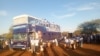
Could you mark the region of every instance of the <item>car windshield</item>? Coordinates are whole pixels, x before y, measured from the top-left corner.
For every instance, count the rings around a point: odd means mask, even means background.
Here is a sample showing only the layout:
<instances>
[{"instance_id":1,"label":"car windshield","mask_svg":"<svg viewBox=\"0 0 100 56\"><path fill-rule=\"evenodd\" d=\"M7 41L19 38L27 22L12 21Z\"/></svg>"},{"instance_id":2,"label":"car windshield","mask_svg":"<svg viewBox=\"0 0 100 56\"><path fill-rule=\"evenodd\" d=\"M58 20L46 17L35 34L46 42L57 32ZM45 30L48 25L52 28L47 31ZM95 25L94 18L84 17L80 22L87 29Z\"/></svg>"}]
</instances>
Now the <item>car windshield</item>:
<instances>
[{"instance_id":1,"label":"car windshield","mask_svg":"<svg viewBox=\"0 0 100 56\"><path fill-rule=\"evenodd\" d=\"M26 40L27 39L26 34L22 34L18 33L20 34L14 34L13 37L14 40Z\"/></svg>"}]
</instances>

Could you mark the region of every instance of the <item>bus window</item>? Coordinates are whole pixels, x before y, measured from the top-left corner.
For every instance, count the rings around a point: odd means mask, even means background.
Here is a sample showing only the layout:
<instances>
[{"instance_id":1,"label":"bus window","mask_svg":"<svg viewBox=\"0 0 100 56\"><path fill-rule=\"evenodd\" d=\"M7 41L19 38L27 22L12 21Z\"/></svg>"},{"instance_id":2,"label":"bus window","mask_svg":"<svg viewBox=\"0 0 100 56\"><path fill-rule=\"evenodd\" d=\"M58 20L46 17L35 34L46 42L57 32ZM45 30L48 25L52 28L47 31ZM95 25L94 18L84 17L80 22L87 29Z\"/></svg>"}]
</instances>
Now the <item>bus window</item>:
<instances>
[{"instance_id":1,"label":"bus window","mask_svg":"<svg viewBox=\"0 0 100 56\"><path fill-rule=\"evenodd\" d=\"M16 40L26 40L27 38L26 39L26 34L14 34L14 35L13 39Z\"/></svg>"}]
</instances>

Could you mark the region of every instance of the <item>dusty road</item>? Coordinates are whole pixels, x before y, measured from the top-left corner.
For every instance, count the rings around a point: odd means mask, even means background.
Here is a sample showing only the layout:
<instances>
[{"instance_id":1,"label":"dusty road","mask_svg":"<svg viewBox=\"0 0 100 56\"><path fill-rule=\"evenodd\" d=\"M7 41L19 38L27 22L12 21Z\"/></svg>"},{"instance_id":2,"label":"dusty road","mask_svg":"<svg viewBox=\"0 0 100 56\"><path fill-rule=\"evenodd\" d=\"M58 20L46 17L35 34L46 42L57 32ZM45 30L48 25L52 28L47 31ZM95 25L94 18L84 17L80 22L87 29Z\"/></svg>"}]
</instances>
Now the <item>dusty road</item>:
<instances>
[{"instance_id":1,"label":"dusty road","mask_svg":"<svg viewBox=\"0 0 100 56\"><path fill-rule=\"evenodd\" d=\"M85 44L84 43L83 48L78 48L75 50L70 49L68 48L64 48L62 45L58 46L53 46L49 48L50 47L45 48L44 52L40 52L42 53L37 56L100 56L100 45L90 44ZM11 51L7 49L3 50L0 50L0 56L34 56L36 55L28 51L24 50L17 50L19 49L12 51Z\"/></svg>"}]
</instances>

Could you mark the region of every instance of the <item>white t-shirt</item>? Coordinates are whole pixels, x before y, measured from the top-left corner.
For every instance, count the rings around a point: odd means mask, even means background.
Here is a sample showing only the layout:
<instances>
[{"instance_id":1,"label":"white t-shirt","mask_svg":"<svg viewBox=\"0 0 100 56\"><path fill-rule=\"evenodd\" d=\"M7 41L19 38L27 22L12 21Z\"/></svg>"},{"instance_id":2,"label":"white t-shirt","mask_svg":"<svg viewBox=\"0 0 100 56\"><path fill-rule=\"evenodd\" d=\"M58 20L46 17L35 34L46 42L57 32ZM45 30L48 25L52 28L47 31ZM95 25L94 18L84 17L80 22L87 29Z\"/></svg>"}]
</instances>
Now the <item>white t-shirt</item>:
<instances>
[{"instance_id":1,"label":"white t-shirt","mask_svg":"<svg viewBox=\"0 0 100 56\"><path fill-rule=\"evenodd\" d=\"M74 40L72 39L70 39L70 44L73 44L74 42Z\"/></svg>"},{"instance_id":2,"label":"white t-shirt","mask_svg":"<svg viewBox=\"0 0 100 56\"><path fill-rule=\"evenodd\" d=\"M69 39L65 39L65 42L68 43L69 41Z\"/></svg>"},{"instance_id":3,"label":"white t-shirt","mask_svg":"<svg viewBox=\"0 0 100 56\"><path fill-rule=\"evenodd\" d=\"M35 44L33 39L31 39L31 45L34 45Z\"/></svg>"},{"instance_id":4,"label":"white t-shirt","mask_svg":"<svg viewBox=\"0 0 100 56\"><path fill-rule=\"evenodd\" d=\"M35 46L38 46L39 44L39 40L34 40Z\"/></svg>"},{"instance_id":5,"label":"white t-shirt","mask_svg":"<svg viewBox=\"0 0 100 56\"><path fill-rule=\"evenodd\" d=\"M37 46L39 45L39 40L31 40L31 44Z\"/></svg>"},{"instance_id":6,"label":"white t-shirt","mask_svg":"<svg viewBox=\"0 0 100 56\"><path fill-rule=\"evenodd\" d=\"M76 37L76 42L79 42L80 38L81 37Z\"/></svg>"},{"instance_id":7,"label":"white t-shirt","mask_svg":"<svg viewBox=\"0 0 100 56\"><path fill-rule=\"evenodd\" d=\"M56 44L58 42L56 38L55 40Z\"/></svg>"}]
</instances>

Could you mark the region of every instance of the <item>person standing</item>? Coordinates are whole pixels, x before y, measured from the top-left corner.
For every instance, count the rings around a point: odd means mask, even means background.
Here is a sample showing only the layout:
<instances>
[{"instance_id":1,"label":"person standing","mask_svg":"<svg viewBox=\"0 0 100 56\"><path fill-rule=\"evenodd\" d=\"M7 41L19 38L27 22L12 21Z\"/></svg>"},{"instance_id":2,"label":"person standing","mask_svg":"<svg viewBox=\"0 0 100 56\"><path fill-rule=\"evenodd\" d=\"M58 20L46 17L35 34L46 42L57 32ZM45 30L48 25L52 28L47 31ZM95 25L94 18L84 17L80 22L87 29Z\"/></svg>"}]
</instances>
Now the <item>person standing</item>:
<instances>
[{"instance_id":1,"label":"person standing","mask_svg":"<svg viewBox=\"0 0 100 56\"><path fill-rule=\"evenodd\" d=\"M91 33L90 38L90 43L93 43L93 35Z\"/></svg>"},{"instance_id":2,"label":"person standing","mask_svg":"<svg viewBox=\"0 0 100 56\"><path fill-rule=\"evenodd\" d=\"M64 38L64 47L68 46L66 44L66 35Z\"/></svg>"},{"instance_id":3,"label":"person standing","mask_svg":"<svg viewBox=\"0 0 100 56\"><path fill-rule=\"evenodd\" d=\"M34 42L35 34L34 32L30 34L30 40L31 50L30 50L33 54L33 51L35 51L34 47L35 45L35 40Z\"/></svg>"},{"instance_id":4,"label":"person standing","mask_svg":"<svg viewBox=\"0 0 100 56\"><path fill-rule=\"evenodd\" d=\"M55 40L56 46L58 46L58 42L56 38Z\"/></svg>"},{"instance_id":5,"label":"person standing","mask_svg":"<svg viewBox=\"0 0 100 56\"><path fill-rule=\"evenodd\" d=\"M78 36L76 36L76 46L79 47L80 45L80 37Z\"/></svg>"},{"instance_id":6,"label":"person standing","mask_svg":"<svg viewBox=\"0 0 100 56\"><path fill-rule=\"evenodd\" d=\"M83 47L83 38L84 37L80 36L80 47Z\"/></svg>"},{"instance_id":7,"label":"person standing","mask_svg":"<svg viewBox=\"0 0 100 56\"><path fill-rule=\"evenodd\" d=\"M65 38L65 45L66 43L69 48L70 45L70 39L69 38Z\"/></svg>"},{"instance_id":8,"label":"person standing","mask_svg":"<svg viewBox=\"0 0 100 56\"><path fill-rule=\"evenodd\" d=\"M75 38L71 37L69 41L70 41L70 48L75 49L76 49L75 40Z\"/></svg>"},{"instance_id":9,"label":"person standing","mask_svg":"<svg viewBox=\"0 0 100 56\"><path fill-rule=\"evenodd\" d=\"M37 55L41 53L39 52L45 50L43 49L42 40L43 42L42 37L42 32L41 31L37 31L36 34L35 41L34 39L35 43L35 51Z\"/></svg>"}]
</instances>

